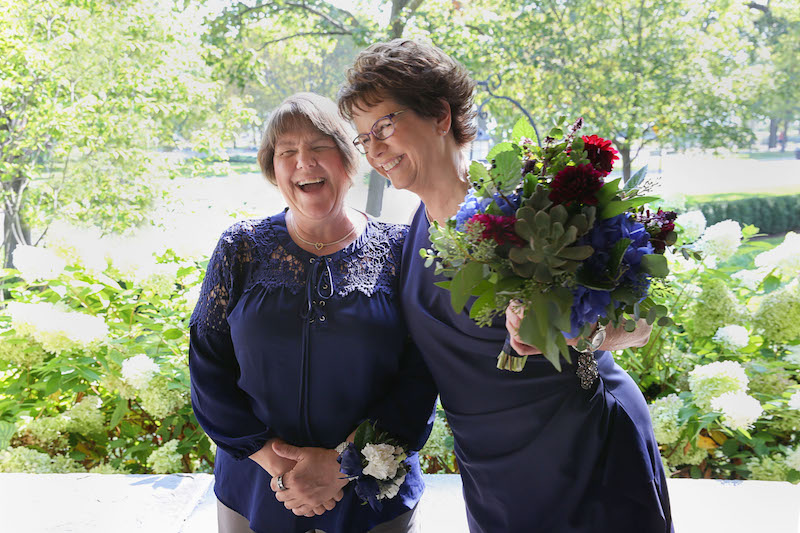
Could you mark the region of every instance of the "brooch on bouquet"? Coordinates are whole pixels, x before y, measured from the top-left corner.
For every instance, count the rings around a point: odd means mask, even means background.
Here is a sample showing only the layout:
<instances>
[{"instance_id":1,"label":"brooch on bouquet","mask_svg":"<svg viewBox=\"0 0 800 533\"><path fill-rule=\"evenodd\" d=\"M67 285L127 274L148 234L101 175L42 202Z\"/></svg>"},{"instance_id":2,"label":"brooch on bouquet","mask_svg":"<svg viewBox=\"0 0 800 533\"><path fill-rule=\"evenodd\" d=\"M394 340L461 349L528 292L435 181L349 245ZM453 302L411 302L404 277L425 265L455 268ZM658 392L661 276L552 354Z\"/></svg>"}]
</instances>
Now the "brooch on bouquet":
<instances>
[{"instance_id":1,"label":"brooch on bouquet","mask_svg":"<svg viewBox=\"0 0 800 533\"><path fill-rule=\"evenodd\" d=\"M449 290L453 309L460 313L472 299L469 316L481 326L489 325L513 300L525 310L518 334L523 342L537 347L560 372L562 358L572 364L566 338L577 338L576 347L580 354L576 365L582 388L589 388L598 375L593 353L603 342L603 328L609 323L633 332L639 319L662 325L670 323L667 308L651 299L651 284L668 276L668 267L663 251L676 242L675 212L651 211L646 205L660 198L643 194L646 167L621 186L620 178L606 181L618 156L610 141L594 135L578 135L583 120L567 125L561 116L540 147L532 138L536 134L525 118L515 124L512 141L499 144L488 153L489 165L474 160L469 169L470 188L457 214L443 225L434 222L430 229L431 249L420 251L428 266L435 265L436 272L451 279L436 284ZM513 352L507 339L496 366L502 370L521 371L528 359Z\"/></svg>"},{"instance_id":2,"label":"brooch on bouquet","mask_svg":"<svg viewBox=\"0 0 800 533\"><path fill-rule=\"evenodd\" d=\"M409 469L405 448L387 433L377 430L375 424L365 421L360 424L356 430L353 443L343 443L336 449L339 453L340 472L355 483L355 491L363 503L368 503L376 512L380 512L383 506L381 500L395 498L404 482Z\"/></svg>"}]
</instances>

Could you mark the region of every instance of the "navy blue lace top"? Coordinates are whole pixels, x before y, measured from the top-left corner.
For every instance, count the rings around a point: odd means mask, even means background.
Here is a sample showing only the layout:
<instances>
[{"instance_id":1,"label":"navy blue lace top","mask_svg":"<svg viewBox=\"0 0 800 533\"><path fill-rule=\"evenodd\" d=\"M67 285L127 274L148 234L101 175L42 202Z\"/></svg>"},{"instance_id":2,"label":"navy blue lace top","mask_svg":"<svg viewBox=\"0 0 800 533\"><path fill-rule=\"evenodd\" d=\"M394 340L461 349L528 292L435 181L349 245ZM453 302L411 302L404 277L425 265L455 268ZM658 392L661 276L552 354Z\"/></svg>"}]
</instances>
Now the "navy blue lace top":
<instances>
[{"instance_id":1,"label":"navy blue lace top","mask_svg":"<svg viewBox=\"0 0 800 533\"><path fill-rule=\"evenodd\" d=\"M418 451L430 432L436 389L417 349L410 343L397 296L401 252L407 228L370 220L361 236L346 248L326 256L315 256L298 247L289 236L284 213L262 220L237 223L223 234L209 262L200 297L190 322L191 330L189 359L193 408L198 421L217 446L215 493L221 502L248 518L253 531L305 532L316 527L329 533L366 531L415 507L424 488L416 454L410 457L413 466L398 496L385 502L381 514L360 503L350 483L345 489L345 498L326 514L313 518L297 517L276 500L269 487L270 475L248 457L275 435L296 446L337 447L362 420L371 419Z\"/></svg>"}]
</instances>

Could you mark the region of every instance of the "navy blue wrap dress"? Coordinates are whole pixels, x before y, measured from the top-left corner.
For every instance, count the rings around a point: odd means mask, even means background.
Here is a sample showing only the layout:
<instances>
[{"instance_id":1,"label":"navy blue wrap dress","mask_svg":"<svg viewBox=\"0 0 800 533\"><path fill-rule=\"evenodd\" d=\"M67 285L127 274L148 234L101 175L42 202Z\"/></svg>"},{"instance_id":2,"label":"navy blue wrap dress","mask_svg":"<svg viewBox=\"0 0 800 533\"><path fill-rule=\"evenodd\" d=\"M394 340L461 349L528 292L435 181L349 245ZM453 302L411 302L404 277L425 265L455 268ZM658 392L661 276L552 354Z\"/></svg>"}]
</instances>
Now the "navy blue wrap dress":
<instances>
[{"instance_id":1,"label":"navy blue wrap dress","mask_svg":"<svg viewBox=\"0 0 800 533\"><path fill-rule=\"evenodd\" d=\"M665 533L673 530L664 472L645 400L633 380L616 364L610 352L596 352L600 377L589 391L581 388L575 369L564 362L560 373L544 357L530 356L522 373L498 370L495 363L506 336L504 321L498 319L492 327L478 327L465 312L453 313L449 292L433 284L445 278L435 276L433 267L426 268L418 250L430 248L428 221L422 204L414 217L404 249L401 282L404 313L413 338L420 348L437 384L442 404L455 437L455 449L462 476L469 525L471 533Z\"/></svg>"},{"instance_id":2,"label":"navy blue wrap dress","mask_svg":"<svg viewBox=\"0 0 800 533\"><path fill-rule=\"evenodd\" d=\"M408 227L370 221L356 241L338 252L318 257L296 246L286 230L285 212L263 220L237 223L223 234L209 262L200 297L191 319L189 359L192 403L198 422L218 446L215 465L215 493L221 502L247 518L256 533L305 532L316 527L330 533L367 531L412 509L420 499L424 487L416 452L409 455L412 467L397 497L384 502L380 514L358 500L352 483L344 488L344 498L334 509L314 518L298 517L276 500L270 488L270 475L248 457L262 447L268 439L278 436L294 446L336 448L363 420L370 419L417 451L423 445L432 425L436 391L429 372L415 346L409 340L397 295L402 246Z\"/></svg>"}]
</instances>

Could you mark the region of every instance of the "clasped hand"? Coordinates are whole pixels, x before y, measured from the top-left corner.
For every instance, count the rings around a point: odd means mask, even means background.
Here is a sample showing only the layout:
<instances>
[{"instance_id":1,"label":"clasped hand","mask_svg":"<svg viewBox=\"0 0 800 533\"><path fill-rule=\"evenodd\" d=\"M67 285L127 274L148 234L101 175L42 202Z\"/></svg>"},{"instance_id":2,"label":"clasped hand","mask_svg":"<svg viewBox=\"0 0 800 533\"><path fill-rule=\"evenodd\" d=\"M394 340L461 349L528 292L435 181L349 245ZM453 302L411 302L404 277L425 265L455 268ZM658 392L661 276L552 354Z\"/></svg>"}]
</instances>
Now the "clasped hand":
<instances>
[{"instance_id":1,"label":"clasped hand","mask_svg":"<svg viewBox=\"0 0 800 533\"><path fill-rule=\"evenodd\" d=\"M333 509L343 496L343 488L349 482L339 470L338 455L335 450L310 447L296 447L277 440L271 444L275 454L287 460L295 462L293 468L284 473L282 480L286 490L279 490L277 483L277 476L273 477L270 484L277 500L296 515L310 517L323 514L325 511Z\"/></svg>"}]
</instances>

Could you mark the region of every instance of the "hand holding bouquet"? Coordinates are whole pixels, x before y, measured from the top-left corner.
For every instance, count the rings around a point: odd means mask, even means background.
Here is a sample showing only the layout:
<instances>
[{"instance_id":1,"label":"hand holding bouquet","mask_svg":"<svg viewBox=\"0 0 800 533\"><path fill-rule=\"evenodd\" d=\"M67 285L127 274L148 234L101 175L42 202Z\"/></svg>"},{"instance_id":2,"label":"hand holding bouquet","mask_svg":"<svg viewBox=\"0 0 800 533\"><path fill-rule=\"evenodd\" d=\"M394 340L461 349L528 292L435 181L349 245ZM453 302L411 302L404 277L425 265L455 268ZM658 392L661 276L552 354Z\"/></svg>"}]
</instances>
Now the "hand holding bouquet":
<instances>
[{"instance_id":1,"label":"hand holding bouquet","mask_svg":"<svg viewBox=\"0 0 800 533\"><path fill-rule=\"evenodd\" d=\"M638 173L620 189L620 179L604 182L618 156L609 141L596 136L578 136L581 120L562 130L563 116L539 147L531 139L534 130L522 119L514 128L513 142L502 143L490 150L491 168L474 161L469 169L472 186L457 214L442 226L434 222L429 232L433 250L420 250L424 258L452 280L438 284L450 290L452 307L459 313L474 295L469 317L486 326L515 299L526 310L518 332L522 341L538 348L557 369L561 369L560 356L572 363L565 336L578 339L577 350L589 352L588 336L598 323L619 325L632 332L640 318L665 323L667 308L655 304L648 295L653 278L662 278L669 274L663 248L675 242L674 213L658 211L655 215L641 207L658 198L641 195L637 189L643 181L644 172ZM498 368L520 371L527 359L503 351L498 358Z\"/></svg>"}]
</instances>

